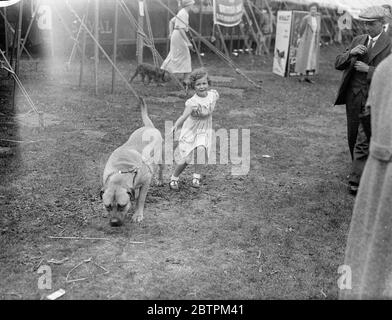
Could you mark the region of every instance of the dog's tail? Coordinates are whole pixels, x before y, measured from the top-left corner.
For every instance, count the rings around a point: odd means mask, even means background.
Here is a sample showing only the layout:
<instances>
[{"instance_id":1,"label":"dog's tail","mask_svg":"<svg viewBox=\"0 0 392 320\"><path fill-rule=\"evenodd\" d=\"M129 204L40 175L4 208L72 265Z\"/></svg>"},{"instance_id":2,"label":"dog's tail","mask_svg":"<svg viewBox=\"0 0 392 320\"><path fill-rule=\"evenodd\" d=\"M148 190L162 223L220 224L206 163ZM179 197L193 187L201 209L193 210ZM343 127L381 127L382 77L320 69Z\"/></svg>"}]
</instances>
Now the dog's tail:
<instances>
[{"instance_id":1,"label":"dog's tail","mask_svg":"<svg viewBox=\"0 0 392 320\"><path fill-rule=\"evenodd\" d=\"M149 118L147 110L147 106L145 102L144 98L140 97L140 103L139 101L141 108L141 113L142 119L144 126L149 127L155 127L151 119Z\"/></svg>"},{"instance_id":2,"label":"dog's tail","mask_svg":"<svg viewBox=\"0 0 392 320\"><path fill-rule=\"evenodd\" d=\"M132 82L137 75L138 75L139 71L138 66L137 69L136 69L134 74L132 74L134 75L130 77L128 81L129 83L133 83Z\"/></svg>"}]
</instances>

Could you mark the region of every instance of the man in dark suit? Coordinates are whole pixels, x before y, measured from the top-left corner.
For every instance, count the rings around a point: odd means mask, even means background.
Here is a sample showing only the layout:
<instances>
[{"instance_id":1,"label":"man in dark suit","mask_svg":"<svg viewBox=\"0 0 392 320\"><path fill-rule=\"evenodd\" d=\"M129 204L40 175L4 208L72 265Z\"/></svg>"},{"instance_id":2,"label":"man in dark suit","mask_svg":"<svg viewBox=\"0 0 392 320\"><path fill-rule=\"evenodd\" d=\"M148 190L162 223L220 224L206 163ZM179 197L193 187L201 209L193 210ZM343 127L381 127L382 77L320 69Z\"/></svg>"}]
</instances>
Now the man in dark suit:
<instances>
[{"instance_id":1,"label":"man in dark suit","mask_svg":"<svg viewBox=\"0 0 392 320\"><path fill-rule=\"evenodd\" d=\"M373 6L362 11L359 15L359 19L364 22L366 33L355 37L347 50L336 57L335 69L344 71L336 100L334 104L337 105L346 104L347 125L348 143L352 160L352 167L349 179L349 190L351 194L356 194L362 173L365 164L369 153L370 131L370 110L366 110L365 106L372 77L376 66L391 53L392 46L390 37L384 32L383 27L387 13L385 8L378 6Z\"/></svg>"},{"instance_id":2,"label":"man in dark suit","mask_svg":"<svg viewBox=\"0 0 392 320\"><path fill-rule=\"evenodd\" d=\"M381 6L387 10L387 12L388 14L385 20L384 29L384 30L389 36L392 40L392 8L390 5L386 4Z\"/></svg>"}]
</instances>

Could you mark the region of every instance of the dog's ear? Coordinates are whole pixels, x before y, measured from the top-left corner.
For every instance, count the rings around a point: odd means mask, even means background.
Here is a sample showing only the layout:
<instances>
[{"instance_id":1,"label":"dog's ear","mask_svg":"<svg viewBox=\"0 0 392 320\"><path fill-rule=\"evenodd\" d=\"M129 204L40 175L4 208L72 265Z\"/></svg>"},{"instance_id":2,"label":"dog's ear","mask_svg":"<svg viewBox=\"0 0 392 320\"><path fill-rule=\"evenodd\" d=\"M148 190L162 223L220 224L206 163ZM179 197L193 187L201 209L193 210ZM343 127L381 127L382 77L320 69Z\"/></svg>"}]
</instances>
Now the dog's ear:
<instances>
[{"instance_id":1,"label":"dog's ear","mask_svg":"<svg viewBox=\"0 0 392 320\"><path fill-rule=\"evenodd\" d=\"M102 189L100 191L100 198L102 201L103 195L105 191L106 190Z\"/></svg>"}]
</instances>

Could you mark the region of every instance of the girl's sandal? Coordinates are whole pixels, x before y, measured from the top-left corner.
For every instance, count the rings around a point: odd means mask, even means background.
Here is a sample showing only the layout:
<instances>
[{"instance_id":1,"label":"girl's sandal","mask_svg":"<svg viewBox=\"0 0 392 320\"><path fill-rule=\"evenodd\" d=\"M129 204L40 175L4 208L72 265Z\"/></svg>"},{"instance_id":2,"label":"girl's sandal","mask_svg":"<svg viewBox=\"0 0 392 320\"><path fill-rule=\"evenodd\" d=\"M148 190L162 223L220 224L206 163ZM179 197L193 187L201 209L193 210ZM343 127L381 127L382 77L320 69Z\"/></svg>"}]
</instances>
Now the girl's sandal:
<instances>
[{"instance_id":1,"label":"girl's sandal","mask_svg":"<svg viewBox=\"0 0 392 320\"><path fill-rule=\"evenodd\" d=\"M178 184L178 180L171 180L169 184L170 189L173 190L178 190L179 188Z\"/></svg>"},{"instance_id":2,"label":"girl's sandal","mask_svg":"<svg viewBox=\"0 0 392 320\"><path fill-rule=\"evenodd\" d=\"M200 177L196 177L194 175L192 181L192 186L195 188L200 188Z\"/></svg>"}]
</instances>

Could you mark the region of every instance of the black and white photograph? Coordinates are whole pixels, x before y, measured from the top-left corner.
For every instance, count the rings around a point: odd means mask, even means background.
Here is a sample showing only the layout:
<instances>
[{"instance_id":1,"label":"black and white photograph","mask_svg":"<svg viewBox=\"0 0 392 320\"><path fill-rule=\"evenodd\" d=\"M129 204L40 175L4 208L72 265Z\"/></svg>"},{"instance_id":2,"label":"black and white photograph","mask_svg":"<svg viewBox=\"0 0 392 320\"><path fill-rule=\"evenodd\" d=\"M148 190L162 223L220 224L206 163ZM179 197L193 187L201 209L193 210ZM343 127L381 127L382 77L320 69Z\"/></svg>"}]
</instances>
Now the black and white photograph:
<instances>
[{"instance_id":1,"label":"black and white photograph","mask_svg":"<svg viewBox=\"0 0 392 320\"><path fill-rule=\"evenodd\" d=\"M106 300L139 301L140 319L163 316L188 319L197 316L245 316L251 312L247 302L279 300L391 300L392 296L392 0L0 0L0 300Z\"/></svg>"}]
</instances>

